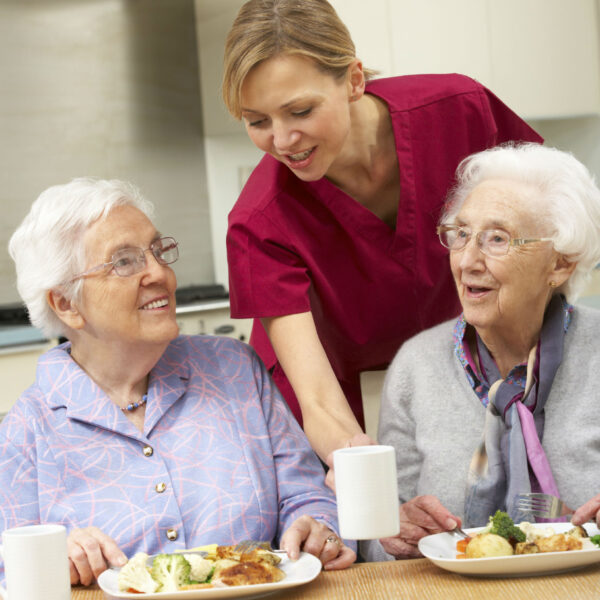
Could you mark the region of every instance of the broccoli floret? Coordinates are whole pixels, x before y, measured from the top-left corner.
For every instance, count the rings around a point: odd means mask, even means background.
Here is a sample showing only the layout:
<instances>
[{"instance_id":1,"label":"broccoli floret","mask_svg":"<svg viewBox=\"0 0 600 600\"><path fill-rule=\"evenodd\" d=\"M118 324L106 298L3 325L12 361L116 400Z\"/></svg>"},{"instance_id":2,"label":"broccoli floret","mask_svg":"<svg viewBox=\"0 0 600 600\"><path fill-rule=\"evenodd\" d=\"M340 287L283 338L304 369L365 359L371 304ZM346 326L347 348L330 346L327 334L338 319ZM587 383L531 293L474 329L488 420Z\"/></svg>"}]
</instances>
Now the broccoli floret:
<instances>
[{"instance_id":1,"label":"broccoli floret","mask_svg":"<svg viewBox=\"0 0 600 600\"><path fill-rule=\"evenodd\" d=\"M191 567L189 563L182 554L159 554L153 560L151 572L152 577L159 585L157 592L174 592L178 591L180 586L189 584Z\"/></svg>"},{"instance_id":2,"label":"broccoli floret","mask_svg":"<svg viewBox=\"0 0 600 600\"><path fill-rule=\"evenodd\" d=\"M118 577L118 587L120 591L127 591L134 590L141 593L152 593L157 590L158 584L153 580L147 567L147 563L148 555L141 552L136 554L120 569Z\"/></svg>"},{"instance_id":3,"label":"broccoli floret","mask_svg":"<svg viewBox=\"0 0 600 600\"><path fill-rule=\"evenodd\" d=\"M505 512L498 510L489 520L489 532L503 537L512 543L523 542L526 540L526 534L517 526L516 526L510 516Z\"/></svg>"},{"instance_id":4,"label":"broccoli floret","mask_svg":"<svg viewBox=\"0 0 600 600\"><path fill-rule=\"evenodd\" d=\"M600 534L589 537L591 541L592 542L596 545L600 546Z\"/></svg>"}]
</instances>

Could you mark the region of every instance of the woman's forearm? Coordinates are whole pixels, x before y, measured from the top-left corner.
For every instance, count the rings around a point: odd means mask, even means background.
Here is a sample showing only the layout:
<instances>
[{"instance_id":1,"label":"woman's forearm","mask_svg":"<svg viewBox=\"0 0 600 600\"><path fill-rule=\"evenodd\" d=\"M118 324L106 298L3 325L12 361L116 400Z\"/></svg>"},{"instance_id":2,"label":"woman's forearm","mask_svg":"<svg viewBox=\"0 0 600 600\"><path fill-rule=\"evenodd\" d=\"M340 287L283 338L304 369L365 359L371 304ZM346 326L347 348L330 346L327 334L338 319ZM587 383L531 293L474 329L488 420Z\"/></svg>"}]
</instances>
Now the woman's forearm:
<instances>
[{"instance_id":1,"label":"woman's forearm","mask_svg":"<svg viewBox=\"0 0 600 600\"><path fill-rule=\"evenodd\" d=\"M301 409L305 432L315 452L324 460L334 449L345 446L350 439L362 431L351 409L331 366L318 336L311 312L307 312L262 320L278 359L296 395Z\"/></svg>"}]
</instances>

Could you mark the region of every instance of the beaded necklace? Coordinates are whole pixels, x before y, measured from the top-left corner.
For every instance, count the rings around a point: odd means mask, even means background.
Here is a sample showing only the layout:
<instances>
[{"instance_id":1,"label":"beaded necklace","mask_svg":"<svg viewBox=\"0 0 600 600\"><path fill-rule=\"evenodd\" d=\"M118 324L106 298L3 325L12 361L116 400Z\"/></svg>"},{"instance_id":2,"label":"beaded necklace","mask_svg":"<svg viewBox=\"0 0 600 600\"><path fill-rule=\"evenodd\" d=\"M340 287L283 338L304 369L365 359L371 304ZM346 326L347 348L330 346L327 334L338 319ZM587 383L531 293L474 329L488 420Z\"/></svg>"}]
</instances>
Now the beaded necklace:
<instances>
[{"instance_id":1,"label":"beaded necklace","mask_svg":"<svg viewBox=\"0 0 600 600\"><path fill-rule=\"evenodd\" d=\"M147 394L144 394L142 398L139 402L130 403L125 407L121 407L121 411L125 412L129 411L129 412L133 411L147 402Z\"/></svg>"}]
</instances>

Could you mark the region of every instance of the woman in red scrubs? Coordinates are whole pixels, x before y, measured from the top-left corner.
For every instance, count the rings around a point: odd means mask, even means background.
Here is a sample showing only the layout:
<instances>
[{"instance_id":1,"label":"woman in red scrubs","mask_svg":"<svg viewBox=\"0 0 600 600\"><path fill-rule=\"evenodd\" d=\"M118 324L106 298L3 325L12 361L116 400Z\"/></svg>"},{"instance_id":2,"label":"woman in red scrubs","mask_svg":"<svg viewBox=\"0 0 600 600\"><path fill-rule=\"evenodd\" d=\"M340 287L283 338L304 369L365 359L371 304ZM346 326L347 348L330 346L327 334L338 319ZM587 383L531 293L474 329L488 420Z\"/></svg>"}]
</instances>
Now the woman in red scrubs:
<instances>
[{"instance_id":1,"label":"woman in red scrubs","mask_svg":"<svg viewBox=\"0 0 600 600\"><path fill-rule=\"evenodd\" d=\"M253 143L266 153L248 181L230 215L227 240L232 318L255 318L251 342L265 362L316 452L324 461L333 449L366 441L359 374L363 371L385 369L403 341L424 329L457 315L461 311L444 251L435 234L438 216L458 163L469 154L509 140L543 141L531 128L482 85L461 75L416 75L366 81L372 74L363 68L347 30L327 0L251 0L242 7L230 31L225 49L224 100L231 114L242 119Z\"/></svg>"}]
</instances>

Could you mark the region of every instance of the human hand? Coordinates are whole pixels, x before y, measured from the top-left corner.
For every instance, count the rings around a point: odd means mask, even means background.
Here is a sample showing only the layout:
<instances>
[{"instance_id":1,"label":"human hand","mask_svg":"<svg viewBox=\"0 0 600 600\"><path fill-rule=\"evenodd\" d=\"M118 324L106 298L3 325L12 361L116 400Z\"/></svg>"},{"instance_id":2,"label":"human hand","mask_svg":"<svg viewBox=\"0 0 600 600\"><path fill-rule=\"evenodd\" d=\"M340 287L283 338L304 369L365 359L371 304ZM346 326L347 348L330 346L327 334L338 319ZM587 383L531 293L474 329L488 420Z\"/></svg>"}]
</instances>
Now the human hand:
<instances>
[{"instance_id":1,"label":"human hand","mask_svg":"<svg viewBox=\"0 0 600 600\"><path fill-rule=\"evenodd\" d=\"M355 434L355 435L347 441L345 447L375 445L378 443L364 433ZM335 481L333 461L333 452L327 456L326 464L329 468L325 480L327 486L335 492Z\"/></svg>"},{"instance_id":2,"label":"human hand","mask_svg":"<svg viewBox=\"0 0 600 600\"><path fill-rule=\"evenodd\" d=\"M68 553L71 585L81 584L86 586L91 584L98 576L110 566L122 566L127 562L127 558L118 546L114 540L95 527L73 529L67 537L67 547Z\"/></svg>"},{"instance_id":3,"label":"human hand","mask_svg":"<svg viewBox=\"0 0 600 600\"><path fill-rule=\"evenodd\" d=\"M294 521L290 527L283 534L280 544L281 549L286 550L290 559L294 560L298 559L301 549L319 558L325 570L343 569L352 564L356 559L356 553L342 542L338 535L325 525L308 516L302 516Z\"/></svg>"},{"instance_id":4,"label":"human hand","mask_svg":"<svg viewBox=\"0 0 600 600\"><path fill-rule=\"evenodd\" d=\"M462 525L461 519L449 512L442 504L437 497L430 495L416 497L400 506L400 533L396 536L381 539L380 541L385 551L397 558L413 558L422 556L418 549L418 541L425 536L451 530Z\"/></svg>"},{"instance_id":5,"label":"human hand","mask_svg":"<svg viewBox=\"0 0 600 600\"><path fill-rule=\"evenodd\" d=\"M577 525L581 525L590 520L595 520L598 527L600 527L600 494L599 494L586 502L575 511L571 519L572 524Z\"/></svg>"}]
</instances>

